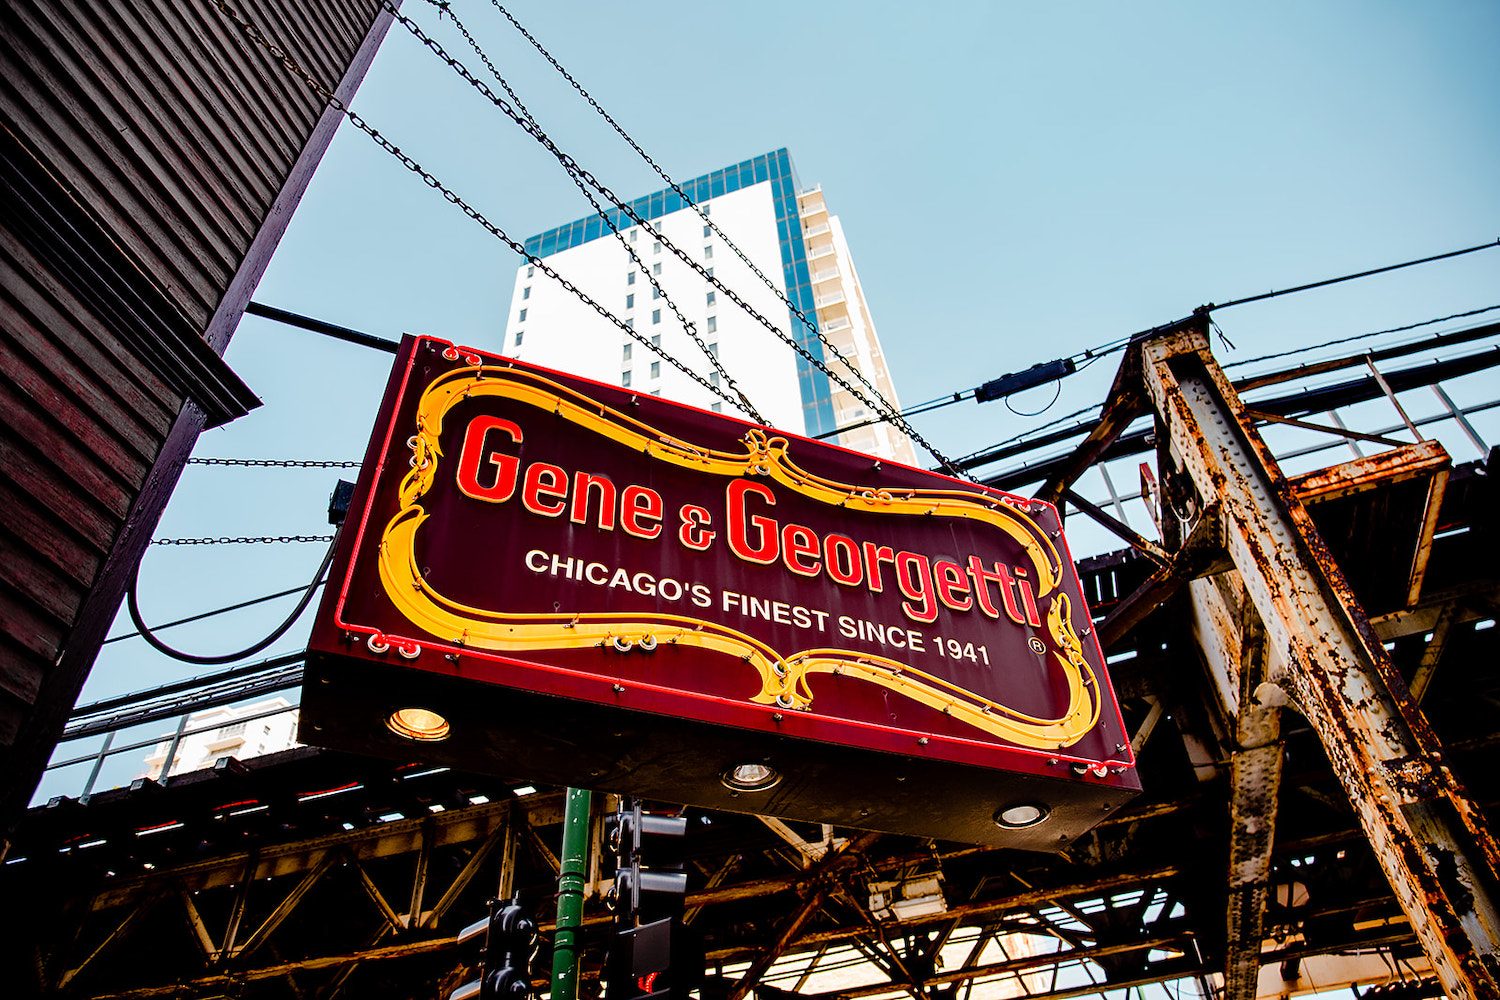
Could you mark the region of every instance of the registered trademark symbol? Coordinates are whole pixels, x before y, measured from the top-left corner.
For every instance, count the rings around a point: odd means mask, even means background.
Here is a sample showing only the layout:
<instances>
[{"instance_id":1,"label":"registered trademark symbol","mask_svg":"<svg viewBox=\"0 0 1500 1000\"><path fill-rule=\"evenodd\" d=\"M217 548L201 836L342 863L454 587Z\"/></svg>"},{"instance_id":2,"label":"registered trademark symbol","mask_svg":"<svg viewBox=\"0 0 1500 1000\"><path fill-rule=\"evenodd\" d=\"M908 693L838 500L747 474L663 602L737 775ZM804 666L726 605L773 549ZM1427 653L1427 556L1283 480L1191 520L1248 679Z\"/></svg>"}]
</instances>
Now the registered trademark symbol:
<instances>
[{"instance_id":1,"label":"registered trademark symbol","mask_svg":"<svg viewBox=\"0 0 1500 1000\"><path fill-rule=\"evenodd\" d=\"M1039 638L1032 636L1028 641L1031 649L1039 655L1045 653L1046 649L1045 645Z\"/></svg>"}]
</instances>

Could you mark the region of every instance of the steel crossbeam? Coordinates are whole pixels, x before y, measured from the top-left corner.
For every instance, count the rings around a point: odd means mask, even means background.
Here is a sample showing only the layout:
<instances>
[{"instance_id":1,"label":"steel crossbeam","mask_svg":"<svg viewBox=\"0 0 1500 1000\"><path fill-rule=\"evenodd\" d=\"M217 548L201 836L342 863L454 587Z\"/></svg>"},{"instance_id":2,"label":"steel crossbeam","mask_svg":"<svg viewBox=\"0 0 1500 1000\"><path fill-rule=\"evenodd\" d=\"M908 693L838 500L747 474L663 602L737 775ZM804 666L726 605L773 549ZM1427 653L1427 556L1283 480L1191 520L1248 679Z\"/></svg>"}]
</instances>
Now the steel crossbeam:
<instances>
[{"instance_id":1,"label":"steel crossbeam","mask_svg":"<svg viewBox=\"0 0 1500 1000\"><path fill-rule=\"evenodd\" d=\"M1248 597L1265 626L1271 682L1283 688L1317 733L1371 845L1426 954L1451 998L1500 997L1500 930L1495 891L1500 855L1479 809L1450 770L1440 746L1285 476L1243 412L1243 405L1212 356L1202 325L1153 338L1142 345L1141 373L1161 423L1168 431L1172 459L1189 473L1200 497L1220 500L1228 551Z\"/></svg>"}]
</instances>

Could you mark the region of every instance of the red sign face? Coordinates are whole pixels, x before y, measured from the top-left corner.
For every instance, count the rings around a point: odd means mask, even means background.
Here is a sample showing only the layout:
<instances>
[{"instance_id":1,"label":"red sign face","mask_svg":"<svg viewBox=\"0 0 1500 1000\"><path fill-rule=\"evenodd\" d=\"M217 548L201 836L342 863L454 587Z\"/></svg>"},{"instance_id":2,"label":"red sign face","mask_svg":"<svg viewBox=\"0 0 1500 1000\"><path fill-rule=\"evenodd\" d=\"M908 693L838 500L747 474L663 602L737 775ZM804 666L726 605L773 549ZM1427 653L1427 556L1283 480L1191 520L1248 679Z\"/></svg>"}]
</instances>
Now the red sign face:
<instances>
[{"instance_id":1,"label":"red sign face","mask_svg":"<svg viewBox=\"0 0 1500 1000\"><path fill-rule=\"evenodd\" d=\"M340 545L312 648L348 661L364 659L521 692L811 742L1134 789L1133 758L1053 507L699 410L424 338L404 344Z\"/></svg>"}]
</instances>

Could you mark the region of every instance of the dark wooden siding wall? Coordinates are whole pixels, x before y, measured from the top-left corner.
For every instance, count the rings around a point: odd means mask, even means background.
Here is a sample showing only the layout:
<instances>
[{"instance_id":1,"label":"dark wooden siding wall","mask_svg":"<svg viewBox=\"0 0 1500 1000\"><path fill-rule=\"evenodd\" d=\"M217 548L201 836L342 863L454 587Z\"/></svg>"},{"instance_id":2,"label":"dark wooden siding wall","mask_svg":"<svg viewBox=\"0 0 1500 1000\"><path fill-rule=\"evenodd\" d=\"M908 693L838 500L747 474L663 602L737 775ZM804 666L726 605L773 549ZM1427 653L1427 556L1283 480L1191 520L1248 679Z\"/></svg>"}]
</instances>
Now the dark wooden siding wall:
<instances>
[{"instance_id":1,"label":"dark wooden siding wall","mask_svg":"<svg viewBox=\"0 0 1500 1000\"><path fill-rule=\"evenodd\" d=\"M72 706L127 581L199 429L239 416L258 402L219 356L338 119L305 86L206 0L140 0L127 4L74 0L0 0L0 350L0 833L23 808L68 709ZM332 89L351 96L387 24L378 0L236 0L234 6Z\"/></svg>"}]
</instances>

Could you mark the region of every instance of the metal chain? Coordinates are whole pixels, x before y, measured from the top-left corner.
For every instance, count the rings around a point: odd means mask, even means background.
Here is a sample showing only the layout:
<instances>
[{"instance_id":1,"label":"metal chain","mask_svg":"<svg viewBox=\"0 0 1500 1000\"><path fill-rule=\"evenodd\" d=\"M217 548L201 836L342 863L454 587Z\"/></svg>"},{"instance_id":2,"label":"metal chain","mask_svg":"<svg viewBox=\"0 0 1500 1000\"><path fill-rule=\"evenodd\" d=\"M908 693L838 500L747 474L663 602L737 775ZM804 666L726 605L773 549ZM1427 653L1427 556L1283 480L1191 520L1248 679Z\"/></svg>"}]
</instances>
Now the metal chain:
<instances>
[{"instance_id":1,"label":"metal chain","mask_svg":"<svg viewBox=\"0 0 1500 1000\"><path fill-rule=\"evenodd\" d=\"M491 0L492 4L539 53L681 199L690 206L710 229L788 308L823 344L837 353L837 348L822 332L814 317L808 317L717 225L687 193L618 123L526 28L497 0ZM846 361L845 364L861 383L886 404L887 418L914 439L920 439L904 420L904 416L864 375L858 368ZM446 0L428 0L446 11L448 6ZM931 447L924 442L924 447L931 451Z\"/></svg>"},{"instance_id":2,"label":"metal chain","mask_svg":"<svg viewBox=\"0 0 1500 1000\"><path fill-rule=\"evenodd\" d=\"M748 315L764 326L828 378L873 411L879 412L935 457L943 467L953 475L972 478L911 428L898 411L876 391L884 406L878 406L789 335L749 305L735 292L710 275L705 268L670 241L628 204L558 147L538 126L519 115L509 104L469 71L460 61L448 54L439 42L430 36L414 21L392 5L389 0L383 0L383 7L416 38L507 115L520 127L547 148L569 173L580 177L633 220L657 238L680 259L726 295ZM518 252L571 290L571 286L521 247ZM863 376L851 366L845 366L869 387ZM805 315L791 307L804 324L808 322ZM223 6L224 0L208 0ZM352 122L357 117L348 111ZM819 335L820 341L833 347ZM404 155L391 147L398 156ZM437 186L434 178L429 183ZM816 332L816 325L809 327Z\"/></svg>"},{"instance_id":3,"label":"metal chain","mask_svg":"<svg viewBox=\"0 0 1500 1000\"><path fill-rule=\"evenodd\" d=\"M766 420L750 402L744 391L723 365L717 355L699 335L696 324L689 321L647 266L583 180L569 169L569 177L593 207L596 214L609 229L656 292L655 298L663 299L680 324L715 370L742 402L746 412L758 423L767 424ZM450 8L448 0L426 0L439 11L439 18L447 16L513 102L526 121L540 134L540 125L460 19ZM491 99L500 107L498 99L491 95ZM514 121L515 116L507 110Z\"/></svg>"},{"instance_id":4,"label":"metal chain","mask_svg":"<svg viewBox=\"0 0 1500 1000\"><path fill-rule=\"evenodd\" d=\"M737 407L740 402L671 355L652 345L648 338L637 332L539 258L528 254L522 244L517 242L399 148L345 104L325 86L296 63L286 51L266 37L257 26L247 21L224 0L202 0L217 9L253 41L264 48L290 72L298 77L328 105L342 114L353 124L467 216L553 280L644 346L654 351L712 394Z\"/></svg>"},{"instance_id":5,"label":"metal chain","mask_svg":"<svg viewBox=\"0 0 1500 1000\"><path fill-rule=\"evenodd\" d=\"M283 467L288 468L359 468L363 463L348 461L310 461L288 460L223 458L200 458L195 457L187 459L187 464L222 466Z\"/></svg>"},{"instance_id":6,"label":"metal chain","mask_svg":"<svg viewBox=\"0 0 1500 1000\"><path fill-rule=\"evenodd\" d=\"M257 544L319 542L331 542L334 536L331 534L316 536L295 535L291 536L231 537L226 536L153 539L149 544L156 545L202 545L225 544Z\"/></svg>"}]
</instances>

